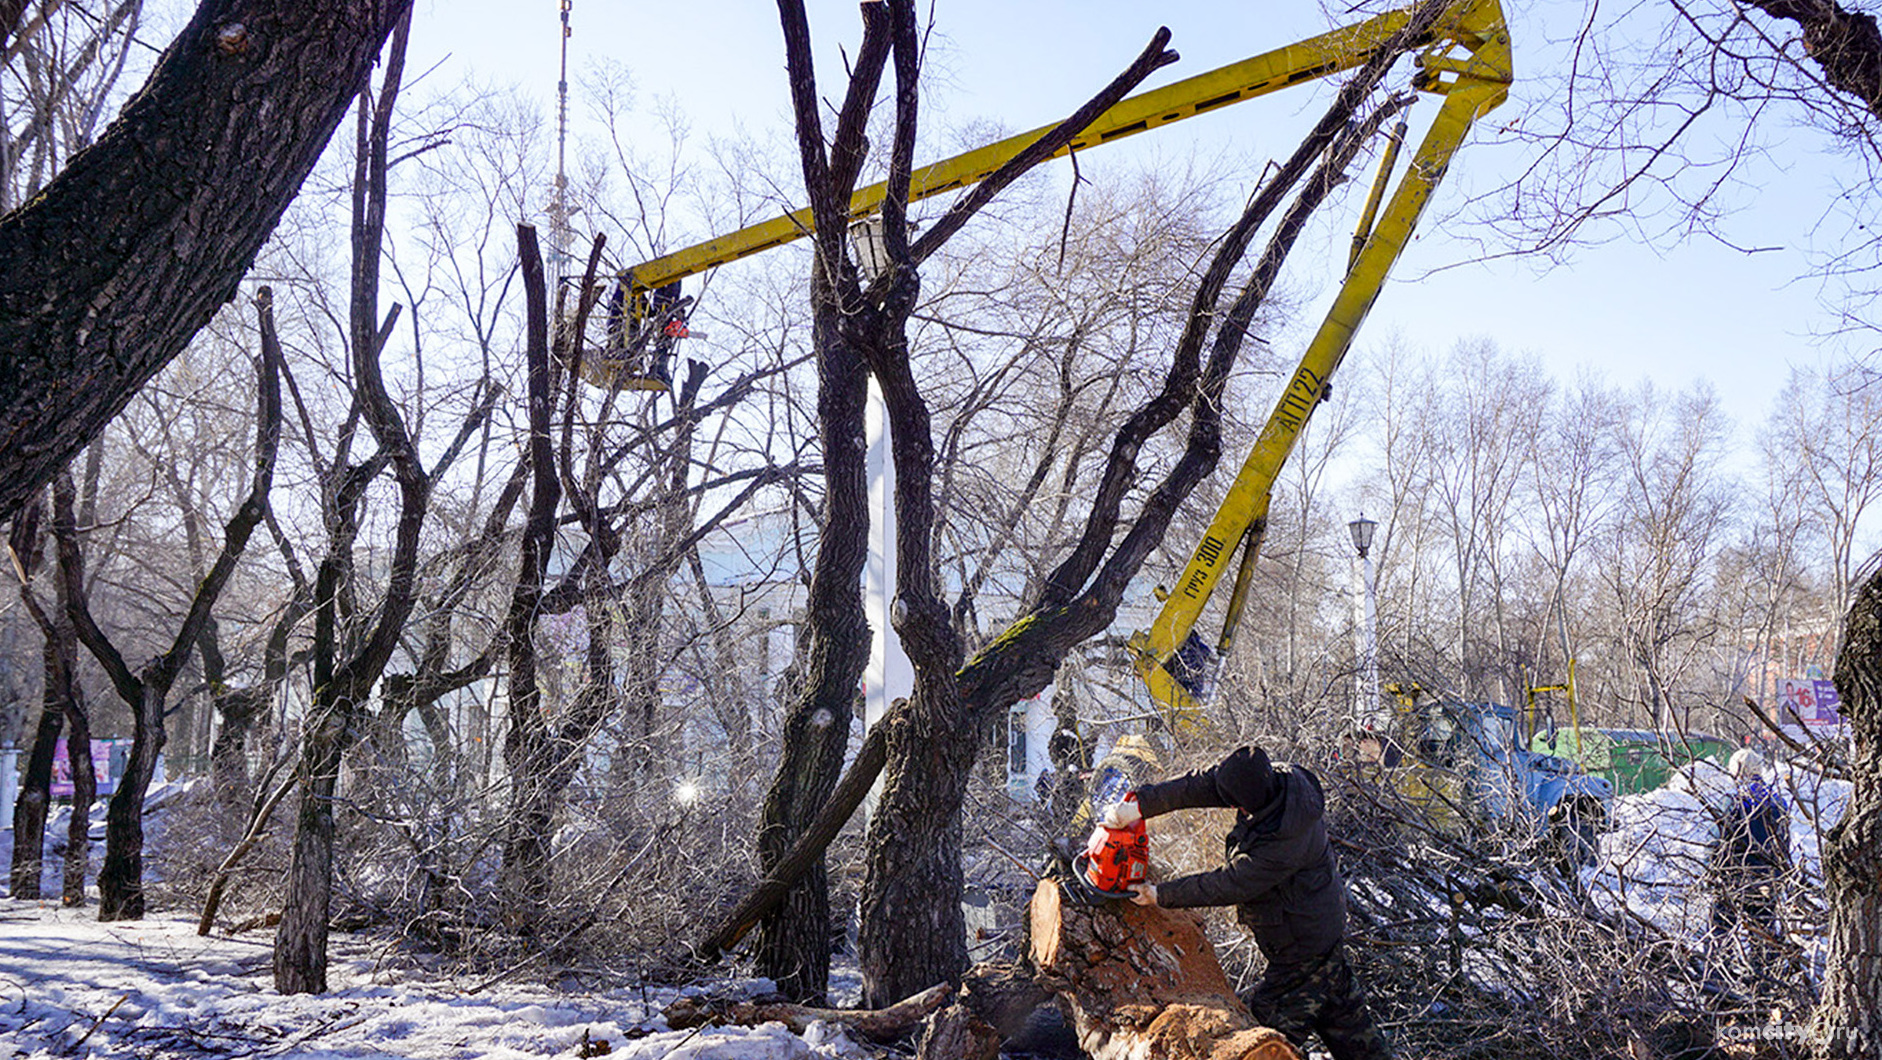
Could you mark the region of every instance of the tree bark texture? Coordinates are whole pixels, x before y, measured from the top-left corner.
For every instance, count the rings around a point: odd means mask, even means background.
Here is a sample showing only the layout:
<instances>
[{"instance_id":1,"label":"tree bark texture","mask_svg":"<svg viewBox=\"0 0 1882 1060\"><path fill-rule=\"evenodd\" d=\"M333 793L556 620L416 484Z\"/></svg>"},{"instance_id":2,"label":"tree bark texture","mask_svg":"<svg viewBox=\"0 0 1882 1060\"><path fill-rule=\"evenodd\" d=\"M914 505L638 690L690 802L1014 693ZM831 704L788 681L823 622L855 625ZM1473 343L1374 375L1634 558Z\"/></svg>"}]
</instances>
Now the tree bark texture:
<instances>
[{"instance_id":1,"label":"tree bark texture","mask_svg":"<svg viewBox=\"0 0 1882 1060\"><path fill-rule=\"evenodd\" d=\"M862 601L862 577L868 554L866 418L867 366L844 333L843 320L857 283L844 247L846 207L867 151L865 126L889 52L888 17L881 4L863 4L864 37L827 154L810 54L809 26L801 0L779 0L805 185L817 223L811 283L812 336L819 377L818 415L825 485L818 544L792 678L793 698L786 715L779 767L764 802L757 843L761 870L769 878L789 860L793 845L810 829L838 782L871 636ZM759 971L777 981L782 992L804 1002L821 1002L827 990L831 919L825 866L820 847L760 926L755 955Z\"/></svg>"},{"instance_id":2,"label":"tree bark texture","mask_svg":"<svg viewBox=\"0 0 1882 1060\"><path fill-rule=\"evenodd\" d=\"M906 199L917 117L918 41L912 4L890 5L897 116L884 217L891 272L871 287L883 291L880 311L852 320L850 331L882 389L895 473L897 583L890 617L915 674L909 710L886 735L884 784L868 832L858 940L865 1004L878 1004L960 976L967 968L960 857L964 792L979 741L964 721L956 674L964 658L964 645L939 594L933 550L935 455L931 415L912 370L905 324L919 296L919 280L907 246Z\"/></svg>"},{"instance_id":3,"label":"tree bark texture","mask_svg":"<svg viewBox=\"0 0 1882 1060\"><path fill-rule=\"evenodd\" d=\"M1738 0L1742 5L1756 8L1773 17L1793 21L1799 26L1806 54L1819 66L1827 83L1854 98L1873 115L1882 117L1882 34L1873 15L1846 8L1833 0Z\"/></svg>"},{"instance_id":4,"label":"tree bark texture","mask_svg":"<svg viewBox=\"0 0 1882 1060\"><path fill-rule=\"evenodd\" d=\"M276 989L283 994L326 992L328 922L331 917L331 890L335 820L333 805L343 753L350 743L353 709L351 703L330 700L318 703L304 735L299 778L300 800L286 883L287 893L276 934L273 964Z\"/></svg>"},{"instance_id":5,"label":"tree bark texture","mask_svg":"<svg viewBox=\"0 0 1882 1060\"><path fill-rule=\"evenodd\" d=\"M163 717L168 687L146 680L137 701L132 704L133 744L124 773L106 808L106 849L99 873L99 920L141 919L147 909L143 884L143 803L165 740Z\"/></svg>"},{"instance_id":6,"label":"tree bark texture","mask_svg":"<svg viewBox=\"0 0 1882 1060\"><path fill-rule=\"evenodd\" d=\"M1849 766L1854 788L1845 815L1827 836L1824 848L1825 889L1830 908L1827 974L1813 1022L1813 1039L1818 1060L1869 1060L1882 1055L1882 572L1872 573L1856 592L1833 676L1854 741Z\"/></svg>"},{"instance_id":7,"label":"tree bark texture","mask_svg":"<svg viewBox=\"0 0 1882 1060\"><path fill-rule=\"evenodd\" d=\"M23 781L12 810L14 834L9 895L24 899L38 899L41 894L45 826L50 806L50 787L58 739L67 720L84 718L83 706L75 699L81 692L76 678L78 646L75 631L65 608L65 582L54 578L57 608L49 613L30 585L45 554L41 532L43 504L37 499L13 521L8 541L17 570L26 580L20 586L21 601L42 635L42 710L29 751ZM95 792L95 779L84 798L86 815ZM72 854L68 849L66 891L69 898ZM74 774L75 791L82 778ZM78 883L82 900L82 874ZM88 728L77 729L88 736Z\"/></svg>"},{"instance_id":8,"label":"tree bark texture","mask_svg":"<svg viewBox=\"0 0 1882 1060\"><path fill-rule=\"evenodd\" d=\"M886 735L887 763L882 791L869 827L859 938L865 1005L959 978L967 965L966 935L961 903L963 880L960 861L964 791L978 745L971 733L963 735L958 688L950 671L928 676L918 672L909 713L898 718Z\"/></svg>"},{"instance_id":9,"label":"tree bark texture","mask_svg":"<svg viewBox=\"0 0 1882 1060\"><path fill-rule=\"evenodd\" d=\"M56 611L48 615L31 592L23 587L23 597L45 639L45 678L50 693L48 704L57 699L67 723L67 756L73 788L72 803L62 875L61 905L78 906L85 902L85 879L90 869L90 814L97 795L97 779L91 753L91 733L87 708L78 676L79 642L68 604L69 584L62 578L55 578Z\"/></svg>"},{"instance_id":10,"label":"tree bark texture","mask_svg":"<svg viewBox=\"0 0 1882 1060\"><path fill-rule=\"evenodd\" d=\"M795 695L784 720L779 767L764 803L757 842L761 871L775 873L826 803L839 779L871 638L862 602L862 577L868 554L868 506L866 430L867 373L859 356L838 332L836 305L825 270L819 265L813 270L814 324L819 380L819 430L824 459L825 490L817 550L793 675ZM824 860L818 855L760 925L755 952L758 972L774 979L785 996L807 1003L821 1003L826 995L831 944L831 916Z\"/></svg>"},{"instance_id":11,"label":"tree bark texture","mask_svg":"<svg viewBox=\"0 0 1882 1060\"><path fill-rule=\"evenodd\" d=\"M320 154L394 24L410 9L410 0L205 0L158 64L149 81L95 144L83 151L32 201L0 220L0 401L0 518L9 517L74 457L237 291L237 285Z\"/></svg>"},{"instance_id":12,"label":"tree bark texture","mask_svg":"<svg viewBox=\"0 0 1882 1060\"><path fill-rule=\"evenodd\" d=\"M599 491L610 467L598 437L588 438L589 461L579 475L574 463L581 377L575 370L560 375L567 389L558 446L552 433L552 399L537 404L538 393L553 399L558 365L571 364L580 354L577 341L594 306L603 241L596 239L583 277L572 327L556 329L554 349L549 347L547 288L533 231L520 244L529 307L530 467L536 483L525 532L523 571L513 592L508 631L512 661L512 710L504 757L511 770L510 814L504 848L508 914L513 925L528 931L554 895L552 852L556 815L600 726L618 714L623 697L638 703L649 720L659 697L651 658L657 649L661 594L672 566L684 555L674 545L684 535L690 513L681 499L690 462L693 405L705 374L696 363L676 398L674 445L664 456L679 484L666 500L653 550L661 556L622 592L615 582L615 560L625 542L616 518L602 507ZM543 582L559 503L566 496L589 542L559 588L574 591L582 603L587 638L581 680L570 707L552 716L542 705L534 650L526 643L544 606ZM618 681L614 653L622 643L621 623L638 642L626 692ZM630 611L624 622L616 609Z\"/></svg>"},{"instance_id":13,"label":"tree bark texture","mask_svg":"<svg viewBox=\"0 0 1882 1060\"><path fill-rule=\"evenodd\" d=\"M64 720L62 705L55 703L52 684L48 681L42 703L41 711L12 813L13 843L9 881L9 895L15 899L35 900L40 899L45 830L50 802L50 789L56 745Z\"/></svg>"},{"instance_id":14,"label":"tree bark texture","mask_svg":"<svg viewBox=\"0 0 1882 1060\"><path fill-rule=\"evenodd\" d=\"M395 304L380 323L376 285L363 283L361 275L376 276L383 240L388 142L393 111L400 89L411 20L408 6L395 14L380 91L370 107L362 100L358 116L352 228L353 276L350 323L354 405L380 452L358 465L349 465L343 440L325 481L328 542L316 583L315 691L304 741L300 772L301 802L273 963L275 986L281 993L323 993L327 989L326 954L332 886L334 825L333 806L343 759L365 722L368 702L402 637L416 598L420 536L429 507L431 480L420 459L415 440L385 385L380 361L401 309ZM388 465L396 482L399 504L382 599L367 631L343 660L336 640L341 599L353 594L352 556L369 484Z\"/></svg>"},{"instance_id":15,"label":"tree bark texture","mask_svg":"<svg viewBox=\"0 0 1882 1060\"><path fill-rule=\"evenodd\" d=\"M1300 1060L1300 1055L1279 1031L1257 1026L1234 993L1197 918L1189 912L1115 902L1093 908L1068 901L1058 881L1046 878L1039 883L1029 909L1031 952L1040 983L1055 991L1070 1016L1081 1049L1094 1060Z\"/></svg>"},{"instance_id":16,"label":"tree bark texture","mask_svg":"<svg viewBox=\"0 0 1882 1060\"><path fill-rule=\"evenodd\" d=\"M85 881L90 869L90 814L97 795L97 777L91 753L91 732L86 708L75 683L68 679L68 691L63 696L68 727L67 749L73 792L62 878L61 904L68 907L82 906L86 900ZM68 647L75 653L76 643L67 624L65 635Z\"/></svg>"},{"instance_id":17,"label":"tree bark texture","mask_svg":"<svg viewBox=\"0 0 1882 1060\"><path fill-rule=\"evenodd\" d=\"M801 158L813 215L820 282L813 283L813 309L824 327L815 337L820 358L841 348L860 358L884 385L896 472L898 584L895 589L894 621L917 675L909 710L886 739L887 781L870 833L860 932L866 1003L878 1005L960 975L965 965L965 939L959 904L960 794L975 751L973 733L963 731L954 681L964 650L935 584L932 557L934 451L928 410L910 371L905 325L919 295L918 258L908 239L907 198L917 126L918 37L913 5L906 0L864 7L865 39L827 156L814 77L807 20L799 0L779 0ZM891 267L863 288L842 243L844 207L867 145L861 133L884 66L892 59L896 73L895 131L889 154L889 193L883 205L884 231ZM1041 142L1041 147L1004 167L950 213L924 241L921 253L931 253L1005 184L1071 137L1155 68L1173 59L1160 34L1132 73L1112 84L1108 101L1096 102ZM826 466L849 446L861 457L860 401L853 425L831 422L824 408ZM790 836L780 835L765 859L767 872L784 856ZM867 523L860 520L845 529L860 545ZM801 959L822 968L827 956L805 952ZM856 574L848 574L842 591L854 598ZM827 511L825 534L838 525ZM769 813L762 845L773 832ZM861 395L861 372L852 384Z\"/></svg>"},{"instance_id":18,"label":"tree bark texture","mask_svg":"<svg viewBox=\"0 0 1882 1060\"><path fill-rule=\"evenodd\" d=\"M534 772L533 761L545 755L549 737L544 717L533 634L540 610L547 564L554 545L555 518L561 499L551 426L555 389L549 354L549 320L546 283L534 227L518 225L518 241L525 300L528 440L532 496L525 518L518 572L507 614L505 639L507 656L509 703L504 757L513 774L526 780L513 789L504 857L506 904L514 908L526 903L548 871L547 822L534 820L534 803L526 781Z\"/></svg>"}]
</instances>

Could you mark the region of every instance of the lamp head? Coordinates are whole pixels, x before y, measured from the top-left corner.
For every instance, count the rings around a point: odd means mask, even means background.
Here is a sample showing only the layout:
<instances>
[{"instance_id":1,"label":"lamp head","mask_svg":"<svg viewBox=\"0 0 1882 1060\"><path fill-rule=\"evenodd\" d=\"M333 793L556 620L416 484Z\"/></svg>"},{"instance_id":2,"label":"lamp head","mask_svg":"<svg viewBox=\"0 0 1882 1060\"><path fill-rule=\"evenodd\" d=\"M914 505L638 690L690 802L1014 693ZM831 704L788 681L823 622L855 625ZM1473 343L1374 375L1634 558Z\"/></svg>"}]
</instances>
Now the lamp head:
<instances>
[{"instance_id":1,"label":"lamp head","mask_svg":"<svg viewBox=\"0 0 1882 1060\"><path fill-rule=\"evenodd\" d=\"M1360 557L1365 558L1368 554L1374 538L1377 522L1366 518L1362 512L1358 519L1349 522L1348 527L1353 543Z\"/></svg>"}]
</instances>

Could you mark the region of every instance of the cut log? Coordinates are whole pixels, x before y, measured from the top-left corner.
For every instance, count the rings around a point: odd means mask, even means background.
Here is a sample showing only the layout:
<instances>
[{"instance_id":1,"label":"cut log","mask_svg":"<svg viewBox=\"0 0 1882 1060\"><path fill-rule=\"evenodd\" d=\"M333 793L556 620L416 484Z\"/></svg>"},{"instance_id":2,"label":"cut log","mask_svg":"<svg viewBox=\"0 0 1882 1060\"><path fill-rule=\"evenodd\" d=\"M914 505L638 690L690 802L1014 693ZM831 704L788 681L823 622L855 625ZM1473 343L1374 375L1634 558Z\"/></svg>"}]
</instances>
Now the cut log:
<instances>
[{"instance_id":1,"label":"cut log","mask_svg":"<svg viewBox=\"0 0 1882 1060\"><path fill-rule=\"evenodd\" d=\"M895 1039L947 1002L955 994L952 984L940 984L881 1010L824 1009L785 1002L728 1001L706 997L683 997L663 1010L669 1027L679 1029L714 1023L749 1026L778 1021L800 1036L816 1021L840 1024L871 1040L886 1041Z\"/></svg>"},{"instance_id":2,"label":"cut log","mask_svg":"<svg viewBox=\"0 0 1882 1060\"><path fill-rule=\"evenodd\" d=\"M1232 989L1196 916L1188 912L1114 902L1095 907L1067 901L1058 881L1041 879L1030 906L1031 952L1041 985L1053 990L1070 1016L1080 1047L1094 1060L1299 1060L1300 1055L1279 1031L1256 1025Z\"/></svg>"},{"instance_id":3,"label":"cut log","mask_svg":"<svg viewBox=\"0 0 1882 1060\"><path fill-rule=\"evenodd\" d=\"M969 969L951 1003L930 1016L917 1047L916 1060L994 1060L1003 1044L1024 1034L1034 1010L1055 1003L1054 995L1039 985L1029 969L1007 962L986 962Z\"/></svg>"}]
</instances>

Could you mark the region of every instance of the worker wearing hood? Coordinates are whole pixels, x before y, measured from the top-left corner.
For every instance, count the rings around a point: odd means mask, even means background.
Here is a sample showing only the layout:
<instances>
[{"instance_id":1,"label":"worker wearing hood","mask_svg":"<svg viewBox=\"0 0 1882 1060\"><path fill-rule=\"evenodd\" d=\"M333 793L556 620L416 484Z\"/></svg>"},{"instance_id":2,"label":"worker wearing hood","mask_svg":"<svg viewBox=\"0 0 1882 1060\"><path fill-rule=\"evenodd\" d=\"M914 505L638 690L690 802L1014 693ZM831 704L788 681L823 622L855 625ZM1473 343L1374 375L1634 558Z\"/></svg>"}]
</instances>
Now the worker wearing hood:
<instances>
[{"instance_id":1,"label":"worker wearing hood","mask_svg":"<svg viewBox=\"0 0 1882 1060\"><path fill-rule=\"evenodd\" d=\"M1303 766L1271 763L1262 748L1243 745L1216 766L1137 788L1134 797L1106 809L1106 825L1117 827L1185 808L1233 808L1238 817L1225 838L1225 863L1219 868L1135 888L1134 903L1175 908L1234 905L1268 963L1262 979L1243 999L1258 1022L1281 1031L1304 1053L1308 1034L1317 1031L1334 1060L1355 1060L1390 1057L1391 1051L1371 1020L1363 992L1346 961L1343 943L1346 917L1344 884L1332 854L1324 822L1325 797L1318 778Z\"/></svg>"}]
</instances>

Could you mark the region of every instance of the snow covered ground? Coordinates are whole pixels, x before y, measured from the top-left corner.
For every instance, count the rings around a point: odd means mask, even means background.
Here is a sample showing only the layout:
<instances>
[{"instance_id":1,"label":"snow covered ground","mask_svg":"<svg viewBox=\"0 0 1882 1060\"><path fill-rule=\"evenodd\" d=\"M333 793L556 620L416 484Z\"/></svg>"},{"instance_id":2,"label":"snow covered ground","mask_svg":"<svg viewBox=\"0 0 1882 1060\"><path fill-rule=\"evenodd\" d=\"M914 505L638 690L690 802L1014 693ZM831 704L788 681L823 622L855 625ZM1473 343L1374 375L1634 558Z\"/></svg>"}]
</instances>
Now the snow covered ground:
<instances>
[{"instance_id":1,"label":"snow covered ground","mask_svg":"<svg viewBox=\"0 0 1882 1060\"><path fill-rule=\"evenodd\" d=\"M436 977L356 936L335 934L326 996L281 996L272 987L269 931L232 938L195 936L193 923L177 915L99 925L95 908L65 910L50 902L0 901L0 1055L38 1060L75 1058L263 1057L330 1058L526 1058L577 1055L586 1040L590 1054L629 1060L797 1060L869 1056L838 1028L815 1023L803 1038L779 1026L669 1031L659 1012L681 993L671 988L598 993L564 993L537 986L500 984L473 994L476 983ZM746 987L760 992L770 985L760 980Z\"/></svg>"},{"instance_id":2,"label":"snow covered ground","mask_svg":"<svg viewBox=\"0 0 1882 1060\"><path fill-rule=\"evenodd\" d=\"M95 906L70 911L51 903L0 899L0 1055L38 1060L77 1057L499 1058L602 1055L623 1060L857 1060L874 1054L835 1027L818 1024L801 1038L780 1026L669 1031L660 1012L682 992L668 987L601 992L559 991L519 979L487 987L428 971L399 950L361 936L335 934L331 951L330 994L282 997L272 989L271 932L201 938L185 915L167 913L141 921L98 924ZM1590 895L1610 911L1629 911L1688 941L1704 941L1711 910L1703 873L1717 831L1710 809L1729 796L1729 781L1703 761L1681 772L1663 789L1615 800L1613 829L1600 838L1598 862L1582 874ZM1821 894L1821 838L1846 810L1851 785L1782 765L1766 775L1790 805L1791 847L1798 872L1791 894ZM1821 945L1794 900L1786 924L1821 966ZM47 893L57 894L56 868L48 866ZM759 994L769 982L732 984Z\"/></svg>"}]
</instances>

